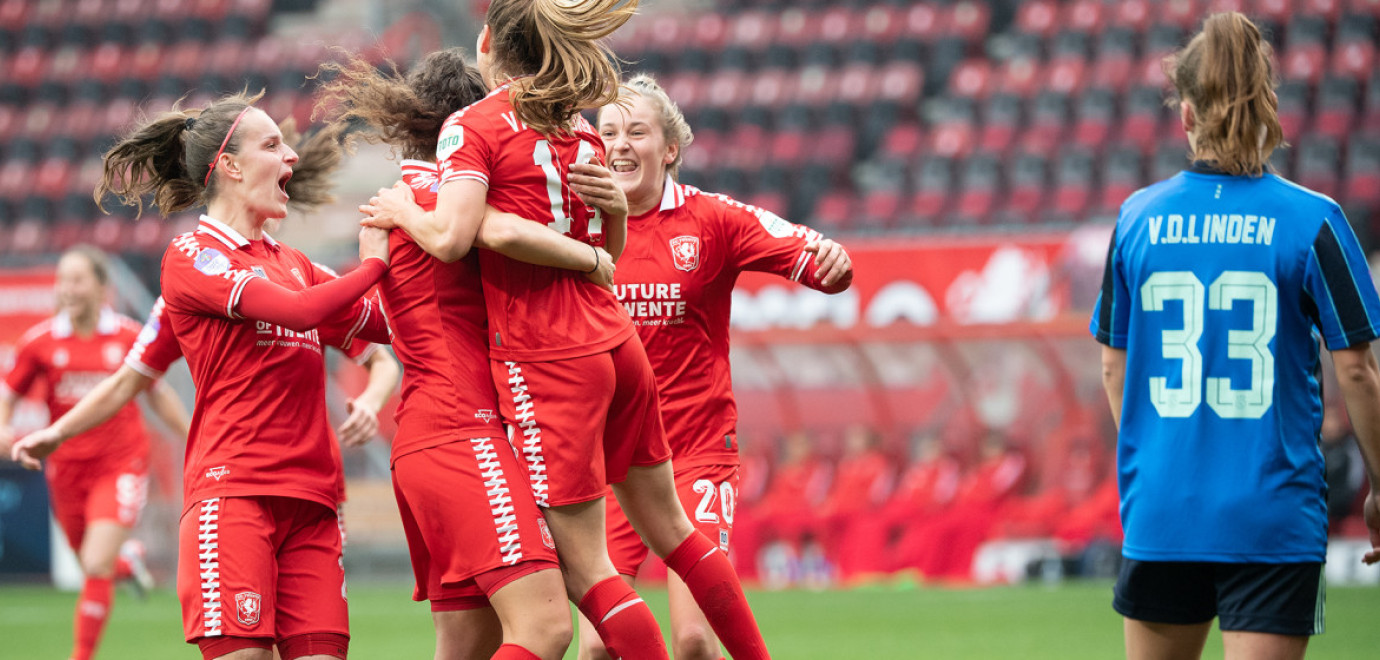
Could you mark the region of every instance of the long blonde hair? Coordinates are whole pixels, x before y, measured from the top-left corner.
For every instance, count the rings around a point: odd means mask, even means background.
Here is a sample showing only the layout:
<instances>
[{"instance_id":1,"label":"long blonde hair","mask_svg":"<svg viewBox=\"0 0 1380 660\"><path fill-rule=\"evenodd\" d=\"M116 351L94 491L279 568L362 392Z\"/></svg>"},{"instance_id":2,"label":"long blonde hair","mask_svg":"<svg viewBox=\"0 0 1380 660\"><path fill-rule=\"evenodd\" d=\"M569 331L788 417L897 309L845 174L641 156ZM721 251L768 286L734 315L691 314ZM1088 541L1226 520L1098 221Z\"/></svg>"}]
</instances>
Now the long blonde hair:
<instances>
[{"instance_id":1,"label":"long blonde hair","mask_svg":"<svg viewBox=\"0 0 1380 660\"><path fill-rule=\"evenodd\" d=\"M602 41L629 20L636 12L639 0L494 0L489 7L485 20L490 30L490 51L499 79L511 77L510 98L518 117L529 127L545 135L567 130L574 115L585 109L599 107L617 100L620 71L613 53Z\"/></svg>"},{"instance_id":2,"label":"long blonde hair","mask_svg":"<svg viewBox=\"0 0 1380 660\"><path fill-rule=\"evenodd\" d=\"M1283 143L1273 76L1272 49L1259 30L1247 17L1237 12L1212 14L1205 21L1202 30L1182 49L1165 59L1165 70L1177 93L1177 98L1188 101L1194 112L1194 159L1203 154L1215 158L1217 167L1231 174L1259 176L1266 170L1271 153Z\"/></svg>"}]
</instances>

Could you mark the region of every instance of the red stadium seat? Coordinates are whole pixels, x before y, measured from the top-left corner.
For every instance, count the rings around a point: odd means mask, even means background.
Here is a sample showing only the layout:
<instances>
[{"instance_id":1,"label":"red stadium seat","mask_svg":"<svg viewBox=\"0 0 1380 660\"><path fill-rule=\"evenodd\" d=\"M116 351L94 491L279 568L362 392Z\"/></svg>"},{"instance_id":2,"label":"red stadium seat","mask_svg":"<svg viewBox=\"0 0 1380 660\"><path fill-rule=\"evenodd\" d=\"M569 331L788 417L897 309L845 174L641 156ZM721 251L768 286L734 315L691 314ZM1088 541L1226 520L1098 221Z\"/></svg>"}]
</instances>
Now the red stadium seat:
<instances>
[{"instance_id":1,"label":"red stadium seat","mask_svg":"<svg viewBox=\"0 0 1380 660\"><path fill-rule=\"evenodd\" d=\"M49 251L50 240L48 228L43 221L31 218L25 218L15 224L10 233L10 254L39 254Z\"/></svg>"},{"instance_id":2,"label":"red stadium seat","mask_svg":"<svg viewBox=\"0 0 1380 660\"><path fill-rule=\"evenodd\" d=\"M1116 95L1113 90L1106 88L1095 88L1085 91L1077 103L1076 119L1073 128L1073 141L1078 145L1090 148L1099 148L1109 140L1111 131L1116 118Z\"/></svg>"},{"instance_id":3,"label":"red stadium seat","mask_svg":"<svg viewBox=\"0 0 1380 660\"><path fill-rule=\"evenodd\" d=\"M915 181L915 189L908 208L902 210L902 215L911 218L915 223L923 225L934 225L947 211L950 196L954 185L953 164L950 159L932 157L926 159L920 166Z\"/></svg>"},{"instance_id":4,"label":"red stadium seat","mask_svg":"<svg viewBox=\"0 0 1380 660\"><path fill-rule=\"evenodd\" d=\"M33 181L32 191L36 194L55 200L66 194L72 167L70 162L64 157L51 156L41 161Z\"/></svg>"},{"instance_id":5,"label":"red stadium seat","mask_svg":"<svg viewBox=\"0 0 1380 660\"><path fill-rule=\"evenodd\" d=\"M855 225L855 229L872 230L883 230L894 226L900 213L904 197L901 191L893 188L884 188L864 193L859 206L859 212Z\"/></svg>"},{"instance_id":6,"label":"red stadium seat","mask_svg":"<svg viewBox=\"0 0 1380 660\"><path fill-rule=\"evenodd\" d=\"M998 74L999 81L996 86L996 90L1005 93L1013 94L1026 98L1033 96L1038 89L1042 79L1041 64L1033 58L1020 58L1008 62L1003 65Z\"/></svg>"},{"instance_id":7,"label":"red stadium seat","mask_svg":"<svg viewBox=\"0 0 1380 660\"><path fill-rule=\"evenodd\" d=\"M1109 12L1106 3L1101 0L1074 0L1063 7L1063 15L1059 23L1064 27L1086 33L1097 33L1103 31Z\"/></svg>"},{"instance_id":8,"label":"red stadium seat","mask_svg":"<svg viewBox=\"0 0 1380 660\"><path fill-rule=\"evenodd\" d=\"M991 90L993 83L992 66L986 58L973 58L960 63L951 73L948 84L950 93L981 100L986 97Z\"/></svg>"},{"instance_id":9,"label":"red stadium seat","mask_svg":"<svg viewBox=\"0 0 1380 660\"><path fill-rule=\"evenodd\" d=\"M1344 43L1338 44L1333 51L1329 71L1336 75L1348 76L1360 81L1374 69L1376 47L1374 42L1369 40L1354 40Z\"/></svg>"},{"instance_id":10,"label":"red stadium seat","mask_svg":"<svg viewBox=\"0 0 1380 660\"><path fill-rule=\"evenodd\" d=\"M1163 0L1156 4L1156 12L1160 19L1176 25L1185 30L1197 30L1204 17L1198 0Z\"/></svg>"},{"instance_id":11,"label":"red stadium seat","mask_svg":"<svg viewBox=\"0 0 1380 660\"><path fill-rule=\"evenodd\" d=\"M718 108L737 108L747 104L751 81L745 72L731 70L721 70L708 75L703 102L708 106Z\"/></svg>"},{"instance_id":12,"label":"red stadium seat","mask_svg":"<svg viewBox=\"0 0 1380 660\"><path fill-rule=\"evenodd\" d=\"M1147 0L1124 0L1115 4L1115 11L1109 21L1110 25L1129 28L1136 32L1142 33L1146 31L1150 25L1152 4Z\"/></svg>"},{"instance_id":13,"label":"red stadium seat","mask_svg":"<svg viewBox=\"0 0 1380 660\"><path fill-rule=\"evenodd\" d=\"M863 63L846 65L837 73L838 83L838 100L843 103L859 106L872 102L878 94L880 76L872 65Z\"/></svg>"},{"instance_id":14,"label":"red stadium seat","mask_svg":"<svg viewBox=\"0 0 1380 660\"><path fill-rule=\"evenodd\" d=\"M1008 167L1006 181L1007 197L1000 215L1008 221L1029 222L1043 206L1044 199L1048 185L1048 163L1044 156L1037 154L1024 154L1008 160Z\"/></svg>"},{"instance_id":15,"label":"red stadium seat","mask_svg":"<svg viewBox=\"0 0 1380 660\"><path fill-rule=\"evenodd\" d=\"M1302 0L1302 2L1296 3L1296 11L1302 14L1306 15L1321 16L1333 24L1339 17L1343 8L1343 4L1342 0Z\"/></svg>"},{"instance_id":16,"label":"red stadium seat","mask_svg":"<svg viewBox=\"0 0 1380 660\"><path fill-rule=\"evenodd\" d=\"M998 196L1001 192L999 158L994 154L979 152L973 154L964 162L958 197L954 209L955 215L964 222L985 223L995 208Z\"/></svg>"},{"instance_id":17,"label":"red stadium seat","mask_svg":"<svg viewBox=\"0 0 1380 660\"><path fill-rule=\"evenodd\" d=\"M4 78L21 86L31 88L37 86L42 80L48 65L49 54L42 48L34 46L25 46L12 56L9 63L9 70Z\"/></svg>"},{"instance_id":18,"label":"red stadium seat","mask_svg":"<svg viewBox=\"0 0 1380 660\"><path fill-rule=\"evenodd\" d=\"M820 28L820 16L812 11L807 9L790 8L780 13L778 17L778 26L776 30L776 37L779 43L798 49L819 40Z\"/></svg>"},{"instance_id":19,"label":"red stadium seat","mask_svg":"<svg viewBox=\"0 0 1380 660\"><path fill-rule=\"evenodd\" d=\"M1283 74L1286 79L1303 81L1312 84L1317 83L1326 70L1326 63L1327 53L1325 47L1320 43L1293 46L1287 49L1283 58Z\"/></svg>"},{"instance_id":20,"label":"red stadium seat","mask_svg":"<svg viewBox=\"0 0 1380 660\"><path fill-rule=\"evenodd\" d=\"M1008 94L997 94L988 98L982 109L982 125L978 138L978 148L984 151L1002 153L1011 147L1020 129L1022 103L1018 96Z\"/></svg>"},{"instance_id":21,"label":"red stadium seat","mask_svg":"<svg viewBox=\"0 0 1380 660\"><path fill-rule=\"evenodd\" d=\"M1038 35L1045 38L1052 36L1055 31L1060 28L1060 20L1059 4L1051 0L1034 0L1021 3L1017 12L1015 29L1021 32Z\"/></svg>"},{"instance_id":22,"label":"red stadium seat","mask_svg":"<svg viewBox=\"0 0 1380 660\"><path fill-rule=\"evenodd\" d=\"M51 52L48 60L45 81L58 83L65 87L73 86L78 81L86 77L85 73L90 68L91 63L87 56L89 52L82 47L66 44Z\"/></svg>"},{"instance_id":23,"label":"red stadium seat","mask_svg":"<svg viewBox=\"0 0 1380 660\"><path fill-rule=\"evenodd\" d=\"M1352 126L1356 119L1359 93L1357 82L1353 79L1332 77L1324 80L1320 87L1317 97L1317 111L1315 115L1314 131L1322 135L1341 140L1346 138L1351 132Z\"/></svg>"},{"instance_id":24,"label":"red stadium seat","mask_svg":"<svg viewBox=\"0 0 1380 660\"><path fill-rule=\"evenodd\" d=\"M0 167L0 198L16 199L28 194L31 189L36 171L35 164L20 160L7 158Z\"/></svg>"},{"instance_id":25,"label":"red stadium seat","mask_svg":"<svg viewBox=\"0 0 1380 660\"><path fill-rule=\"evenodd\" d=\"M760 49L775 39L775 32L779 26L779 22L767 12L756 10L750 10L734 15L727 37L728 44L755 49Z\"/></svg>"},{"instance_id":26,"label":"red stadium seat","mask_svg":"<svg viewBox=\"0 0 1380 660\"><path fill-rule=\"evenodd\" d=\"M1044 73L1045 79L1043 88L1066 94L1077 94L1082 88L1086 79L1087 63L1085 57L1067 56L1052 61L1047 67Z\"/></svg>"},{"instance_id":27,"label":"red stadium seat","mask_svg":"<svg viewBox=\"0 0 1380 660\"><path fill-rule=\"evenodd\" d=\"M924 138L924 133L919 124L906 122L892 127L885 135L881 143L881 153L883 157L895 160L907 159L920 152Z\"/></svg>"},{"instance_id":28,"label":"red stadium seat","mask_svg":"<svg viewBox=\"0 0 1380 660\"><path fill-rule=\"evenodd\" d=\"M714 12L703 12L695 19L691 28L692 44L697 47L709 50L718 50L722 48L728 39L731 27L731 23L725 15Z\"/></svg>"},{"instance_id":29,"label":"red stadium seat","mask_svg":"<svg viewBox=\"0 0 1380 660\"><path fill-rule=\"evenodd\" d=\"M940 10L932 3L922 3L912 4L905 12L902 36L916 39L923 42L928 42L936 38L948 27L944 20L946 16L941 15Z\"/></svg>"},{"instance_id":30,"label":"red stadium seat","mask_svg":"<svg viewBox=\"0 0 1380 660\"><path fill-rule=\"evenodd\" d=\"M1330 137L1309 135L1299 139L1297 149L1297 159L1295 167L1295 178L1299 184L1325 195L1335 198L1339 188L1338 165L1341 161L1341 150L1338 142Z\"/></svg>"},{"instance_id":31,"label":"red stadium seat","mask_svg":"<svg viewBox=\"0 0 1380 660\"><path fill-rule=\"evenodd\" d=\"M1285 140L1291 142L1300 136L1304 122L1308 115L1308 99L1309 91L1306 83L1298 81L1285 81L1276 90L1278 101L1278 115Z\"/></svg>"},{"instance_id":32,"label":"red stadium seat","mask_svg":"<svg viewBox=\"0 0 1380 660\"><path fill-rule=\"evenodd\" d=\"M1034 100L1030 114L1030 120L1021 140L1022 149L1031 153L1048 155L1058 148L1064 139L1065 129L1069 124L1068 95L1055 91L1044 91Z\"/></svg>"},{"instance_id":33,"label":"red stadium seat","mask_svg":"<svg viewBox=\"0 0 1380 660\"><path fill-rule=\"evenodd\" d=\"M850 227L853 221L855 200L851 192L844 190L830 190L818 199L811 213L811 226L826 234Z\"/></svg>"},{"instance_id":34,"label":"red stadium seat","mask_svg":"<svg viewBox=\"0 0 1380 660\"><path fill-rule=\"evenodd\" d=\"M895 42L902 32L904 25L904 18L897 8L881 4L867 7L861 18L862 37L864 41L884 46L889 46Z\"/></svg>"},{"instance_id":35,"label":"red stadium seat","mask_svg":"<svg viewBox=\"0 0 1380 660\"><path fill-rule=\"evenodd\" d=\"M29 0L0 0L0 25L11 26L21 26L28 22L30 11L36 3L33 3Z\"/></svg>"},{"instance_id":36,"label":"red stadium seat","mask_svg":"<svg viewBox=\"0 0 1380 660\"><path fill-rule=\"evenodd\" d=\"M828 8L820 15L819 24L819 39L824 42L839 45L854 39L863 31L862 16L846 6L836 5Z\"/></svg>"},{"instance_id":37,"label":"red stadium seat","mask_svg":"<svg viewBox=\"0 0 1380 660\"><path fill-rule=\"evenodd\" d=\"M1348 4L1348 9L1353 12L1360 14L1364 14L1376 17L1380 17L1380 0L1351 0Z\"/></svg>"},{"instance_id":38,"label":"red stadium seat","mask_svg":"<svg viewBox=\"0 0 1380 660\"><path fill-rule=\"evenodd\" d=\"M89 62L90 72L96 79L106 83L112 83L125 75L129 64L124 48L120 45L112 42L101 43L92 53Z\"/></svg>"},{"instance_id":39,"label":"red stadium seat","mask_svg":"<svg viewBox=\"0 0 1380 660\"><path fill-rule=\"evenodd\" d=\"M969 44L980 44L986 37L988 33L991 19L991 11L988 2L965 1L954 3L949 9L949 15L947 23L947 33L952 36L956 36Z\"/></svg>"},{"instance_id":40,"label":"red stadium seat","mask_svg":"<svg viewBox=\"0 0 1380 660\"><path fill-rule=\"evenodd\" d=\"M1142 171L1142 159L1140 150L1134 147L1121 147L1115 149L1108 154L1102 166L1103 180L1099 200L1096 205L1096 210L1100 213L1111 216L1117 213L1122 203L1144 184L1144 175Z\"/></svg>"},{"instance_id":41,"label":"red stadium seat","mask_svg":"<svg viewBox=\"0 0 1380 660\"><path fill-rule=\"evenodd\" d=\"M1053 192L1051 208L1056 215L1077 219L1081 218L1091 203L1095 161L1089 152L1078 150L1064 152L1060 157L1056 168L1055 179L1055 188Z\"/></svg>"},{"instance_id":42,"label":"red stadium seat","mask_svg":"<svg viewBox=\"0 0 1380 660\"><path fill-rule=\"evenodd\" d=\"M918 63L903 61L892 61L882 67L877 76L877 95L880 100L894 102L906 105L914 105L919 101L924 85L924 71Z\"/></svg>"},{"instance_id":43,"label":"red stadium seat","mask_svg":"<svg viewBox=\"0 0 1380 660\"><path fill-rule=\"evenodd\" d=\"M812 107L821 107L833 101L836 97L839 82L835 73L822 67L804 67L796 74L794 83L795 101Z\"/></svg>"},{"instance_id":44,"label":"red stadium seat","mask_svg":"<svg viewBox=\"0 0 1380 660\"><path fill-rule=\"evenodd\" d=\"M1380 208L1380 139L1370 137L1351 142L1347 162L1347 169L1343 186L1342 195L1344 202L1350 206L1362 205L1372 209Z\"/></svg>"}]
</instances>

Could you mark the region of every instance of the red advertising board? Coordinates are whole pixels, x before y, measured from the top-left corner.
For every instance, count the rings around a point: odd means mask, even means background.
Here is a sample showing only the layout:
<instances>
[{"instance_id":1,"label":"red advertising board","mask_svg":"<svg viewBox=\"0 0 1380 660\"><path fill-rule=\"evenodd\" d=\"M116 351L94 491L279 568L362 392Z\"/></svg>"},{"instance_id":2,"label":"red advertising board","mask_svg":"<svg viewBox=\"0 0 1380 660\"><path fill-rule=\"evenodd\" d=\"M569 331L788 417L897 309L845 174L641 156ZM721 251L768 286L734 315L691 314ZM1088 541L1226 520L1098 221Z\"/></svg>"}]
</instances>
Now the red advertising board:
<instances>
[{"instance_id":1,"label":"red advertising board","mask_svg":"<svg viewBox=\"0 0 1380 660\"><path fill-rule=\"evenodd\" d=\"M27 330L54 314L56 305L53 268L49 266L41 268L19 269L0 269L0 373L8 374L13 365L15 345ZM42 394L34 391L28 399L22 401L16 406L12 423L16 431L21 433L41 427L47 420L46 408L32 398Z\"/></svg>"}]
</instances>

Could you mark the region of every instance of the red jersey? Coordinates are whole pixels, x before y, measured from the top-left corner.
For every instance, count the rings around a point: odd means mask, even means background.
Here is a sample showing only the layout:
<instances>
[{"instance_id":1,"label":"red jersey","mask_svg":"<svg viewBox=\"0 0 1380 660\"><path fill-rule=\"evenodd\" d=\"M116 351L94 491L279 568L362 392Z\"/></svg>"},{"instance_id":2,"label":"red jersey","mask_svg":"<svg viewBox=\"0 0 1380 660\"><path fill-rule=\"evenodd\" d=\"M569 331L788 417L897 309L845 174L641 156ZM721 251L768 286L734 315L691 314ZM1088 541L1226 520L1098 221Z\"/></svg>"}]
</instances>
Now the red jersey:
<instances>
[{"instance_id":1,"label":"red jersey","mask_svg":"<svg viewBox=\"0 0 1380 660\"><path fill-rule=\"evenodd\" d=\"M55 421L73 407L85 395L119 367L121 359L139 333L138 323L109 309L102 308L94 335L82 338L75 333L69 316L64 312L31 328L21 339L16 350L14 366L3 385L17 396L24 396L39 381L46 383L46 402L51 420ZM137 405L131 402L102 424L65 442L52 458L62 462L74 462L96 459L117 461L148 455L149 444Z\"/></svg>"},{"instance_id":2,"label":"red jersey","mask_svg":"<svg viewBox=\"0 0 1380 660\"><path fill-rule=\"evenodd\" d=\"M124 358L124 365L152 379L161 378L172 364L182 357L182 350L171 328L164 299L160 296L155 302L135 343ZM363 365L378 348L377 344L355 340L350 347L340 349L347 357ZM342 474L338 485L338 501L345 502L345 487ZM337 276L330 269L314 263L328 277ZM339 462L339 452L336 442L332 444Z\"/></svg>"},{"instance_id":3,"label":"red jersey","mask_svg":"<svg viewBox=\"0 0 1380 660\"><path fill-rule=\"evenodd\" d=\"M568 165L595 157L603 161L604 149L600 138L582 117L576 116L573 134L541 135L518 120L504 84L483 99L448 117L439 136L437 160L441 167L440 184L469 178L488 185L487 203L493 207L541 223L575 239L598 245L603 244L601 214L585 205L567 185ZM580 357L608 351L630 338L635 331L611 293L572 271L526 264L486 250L479 255L488 313L490 354L496 360L536 362Z\"/></svg>"},{"instance_id":4,"label":"red jersey","mask_svg":"<svg viewBox=\"0 0 1380 660\"><path fill-rule=\"evenodd\" d=\"M227 225L203 215L196 231L175 238L163 257L161 280L168 322L187 360L197 390L184 467L184 507L211 497L273 495L306 499L334 508L338 502L341 465L326 413L324 364L319 331L315 329L300 333L265 322L244 319L237 312L240 297L250 279L260 276L282 287L299 291L329 279L305 255L270 238L250 242ZM375 311L367 301L358 301L347 312L322 325L322 332L335 333L347 346Z\"/></svg>"},{"instance_id":5,"label":"red jersey","mask_svg":"<svg viewBox=\"0 0 1380 660\"><path fill-rule=\"evenodd\" d=\"M635 323L657 378L662 417L677 469L702 464L737 464L736 405L732 395L729 356L729 321L733 288L741 271L766 271L819 290L826 290L815 276L814 254L802 251L807 242L821 238L816 231L788 222L768 211L674 182L668 175L660 208L629 218L628 244L618 264L616 294ZM847 277L827 290L843 290L851 280Z\"/></svg>"},{"instance_id":6,"label":"red jersey","mask_svg":"<svg viewBox=\"0 0 1380 660\"><path fill-rule=\"evenodd\" d=\"M407 454L457 440L506 436L498 418L498 403L489 368L486 313L477 253L449 264L428 255L401 229L390 232L390 269L379 285L389 323L396 338L394 351L404 367L400 404L395 415L399 426L392 446L392 461ZM411 160L402 162L403 178L412 188L418 204L427 209L434 209L438 176L436 163Z\"/></svg>"}]
</instances>

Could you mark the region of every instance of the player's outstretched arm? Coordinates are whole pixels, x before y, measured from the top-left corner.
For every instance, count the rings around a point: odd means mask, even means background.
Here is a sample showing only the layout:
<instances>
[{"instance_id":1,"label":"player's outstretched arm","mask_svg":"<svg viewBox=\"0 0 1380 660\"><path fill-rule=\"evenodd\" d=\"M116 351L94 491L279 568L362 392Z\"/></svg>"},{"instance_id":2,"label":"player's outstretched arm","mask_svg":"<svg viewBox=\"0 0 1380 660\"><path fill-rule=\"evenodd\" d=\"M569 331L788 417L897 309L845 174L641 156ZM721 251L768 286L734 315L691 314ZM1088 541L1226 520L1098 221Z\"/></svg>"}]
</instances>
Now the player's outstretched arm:
<instances>
[{"instance_id":1,"label":"player's outstretched arm","mask_svg":"<svg viewBox=\"0 0 1380 660\"><path fill-rule=\"evenodd\" d=\"M840 293L851 285L853 274L853 265L850 257L842 245L830 239L821 238L808 242L803 251L815 254L816 271L813 276L818 281L822 291L829 293Z\"/></svg>"},{"instance_id":2,"label":"player's outstretched arm","mask_svg":"<svg viewBox=\"0 0 1380 660\"><path fill-rule=\"evenodd\" d=\"M1371 487L1364 504L1364 518L1370 533L1372 548L1362 559L1367 564L1380 563L1380 368L1368 343L1332 351L1337 377L1364 461Z\"/></svg>"},{"instance_id":3,"label":"player's outstretched arm","mask_svg":"<svg viewBox=\"0 0 1380 660\"><path fill-rule=\"evenodd\" d=\"M236 309L241 316L278 325L297 332L304 332L320 326L330 318L358 302L367 291L381 280L388 268L388 236L386 231L365 226L360 233L360 266L346 275L300 290L291 290L264 278L254 277L246 283Z\"/></svg>"},{"instance_id":4,"label":"player's outstretched arm","mask_svg":"<svg viewBox=\"0 0 1380 660\"><path fill-rule=\"evenodd\" d=\"M515 260L538 265L577 271L583 273L596 283L606 287L611 286L615 269L613 258L604 250L576 240L514 214L501 212L488 207L474 244L479 247L496 252Z\"/></svg>"},{"instance_id":5,"label":"player's outstretched arm","mask_svg":"<svg viewBox=\"0 0 1380 660\"><path fill-rule=\"evenodd\" d=\"M399 383L401 370L397 362L386 348L378 347L369 355L364 365L368 371L368 381L364 390L357 396L348 402L349 416L336 433L343 444L348 447L361 446L374 437L378 429L378 414Z\"/></svg>"},{"instance_id":6,"label":"player's outstretched arm","mask_svg":"<svg viewBox=\"0 0 1380 660\"><path fill-rule=\"evenodd\" d=\"M40 461L53 453L68 439L92 429L109 419L139 393L153 383L153 379L138 372L126 365L122 365L117 371L103 380L80 400L72 409L47 427L29 434L14 444L10 453L12 459L27 468L36 470L41 467Z\"/></svg>"},{"instance_id":7,"label":"player's outstretched arm","mask_svg":"<svg viewBox=\"0 0 1380 660\"><path fill-rule=\"evenodd\" d=\"M189 434L190 422L188 412L172 388L165 382L160 380L154 383L150 388L145 391L145 397L150 407L162 422L179 438L185 441Z\"/></svg>"},{"instance_id":8,"label":"player's outstretched arm","mask_svg":"<svg viewBox=\"0 0 1380 660\"><path fill-rule=\"evenodd\" d=\"M1126 360L1126 350L1103 345L1101 353L1102 379L1114 421L1119 431L1123 401Z\"/></svg>"},{"instance_id":9,"label":"player's outstretched arm","mask_svg":"<svg viewBox=\"0 0 1380 660\"><path fill-rule=\"evenodd\" d=\"M358 209L367 216L360 221L362 225L384 229L402 228L427 253L447 263L462 259L474 244L486 207L487 185L471 179L459 179L441 186L438 191L435 211L425 211L417 204L412 190L405 182L399 181L392 188L383 189Z\"/></svg>"}]
</instances>

